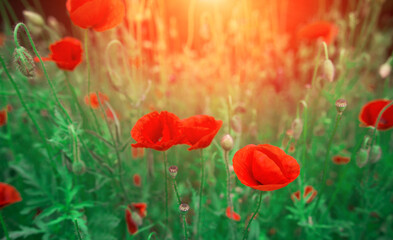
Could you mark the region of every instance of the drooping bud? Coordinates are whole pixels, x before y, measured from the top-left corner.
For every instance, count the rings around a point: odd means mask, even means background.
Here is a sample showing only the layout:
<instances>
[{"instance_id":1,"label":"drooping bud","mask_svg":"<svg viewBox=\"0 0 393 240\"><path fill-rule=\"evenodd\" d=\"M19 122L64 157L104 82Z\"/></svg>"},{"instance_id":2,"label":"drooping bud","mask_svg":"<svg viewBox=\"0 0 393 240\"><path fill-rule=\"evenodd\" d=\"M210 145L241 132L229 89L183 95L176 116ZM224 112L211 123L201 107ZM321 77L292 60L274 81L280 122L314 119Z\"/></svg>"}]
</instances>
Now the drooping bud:
<instances>
[{"instance_id":1,"label":"drooping bud","mask_svg":"<svg viewBox=\"0 0 393 240\"><path fill-rule=\"evenodd\" d=\"M344 99L338 99L335 104L336 106L337 112L340 114L342 114L346 108L347 106L347 101Z\"/></svg>"},{"instance_id":2,"label":"drooping bud","mask_svg":"<svg viewBox=\"0 0 393 240\"><path fill-rule=\"evenodd\" d=\"M379 75L382 76L380 77L384 79L390 75L391 71L391 64L390 66L389 62L385 62L387 63L382 64L379 69Z\"/></svg>"},{"instance_id":3,"label":"drooping bud","mask_svg":"<svg viewBox=\"0 0 393 240\"><path fill-rule=\"evenodd\" d=\"M77 175L83 175L86 171L86 167L85 163L81 160L77 160L79 161L74 161L72 165L72 169L73 173L75 173Z\"/></svg>"},{"instance_id":4,"label":"drooping bud","mask_svg":"<svg viewBox=\"0 0 393 240\"><path fill-rule=\"evenodd\" d=\"M24 10L23 13L24 16L26 21L28 24L32 24L36 26L44 26L45 23L43 18L38 14L34 12L26 10Z\"/></svg>"},{"instance_id":5,"label":"drooping bud","mask_svg":"<svg viewBox=\"0 0 393 240\"><path fill-rule=\"evenodd\" d=\"M172 178L176 178L178 171L178 167L174 165L172 166L170 166L169 169L168 168L170 174Z\"/></svg>"},{"instance_id":6,"label":"drooping bud","mask_svg":"<svg viewBox=\"0 0 393 240\"><path fill-rule=\"evenodd\" d=\"M322 70L322 77L330 82L333 82L335 74L335 68L331 60L330 59L326 59L322 64L321 68Z\"/></svg>"},{"instance_id":7,"label":"drooping bud","mask_svg":"<svg viewBox=\"0 0 393 240\"><path fill-rule=\"evenodd\" d=\"M35 71L35 65L33 57L30 54L24 47L23 47L20 46L16 48L14 52L14 58L17 69L25 76L28 77L34 77Z\"/></svg>"},{"instance_id":8,"label":"drooping bud","mask_svg":"<svg viewBox=\"0 0 393 240\"><path fill-rule=\"evenodd\" d=\"M356 158L356 163L359 168L360 168L364 167L367 163L369 152L367 149L362 148L358 153L358 154Z\"/></svg>"},{"instance_id":9,"label":"drooping bud","mask_svg":"<svg viewBox=\"0 0 393 240\"><path fill-rule=\"evenodd\" d=\"M234 141L233 143L233 138L228 134L227 134L223 136L221 140L221 147L222 147L224 151L229 151L233 149Z\"/></svg>"},{"instance_id":10,"label":"drooping bud","mask_svg":"<svg viewBox=\"0 0 393 240\"><path fill-rule=\"evenodd\" d=\"M373 145L370 152L370 157L369 155L370 161L371 163L375 163L379 161L382 155L382 151L380 146L378 145Z\"/></svg>"},{"instance_id":11,"label":"drooping bud","mask_svg":"<svg viewBox=\"0 0 393 240\"><path fill-rule=\"evenodd\" d=\"M300 118L296 118L292 123L291 130L293 131L291 132L294 139L297 140L300 138L303 128L303 123L301 119Z\"/></svg>"},{"instance_id":12,"label":"drooping bud","mask_svg":"<svg viewBox=\"0 0 393 240\"><path fill-rule=\"evenodd\" d=\"M181 214L185 215L189 211L190 207L188 204L184 203L182 203L181 205L180 203L179 209Z\"/></svg>"}]
</instances>

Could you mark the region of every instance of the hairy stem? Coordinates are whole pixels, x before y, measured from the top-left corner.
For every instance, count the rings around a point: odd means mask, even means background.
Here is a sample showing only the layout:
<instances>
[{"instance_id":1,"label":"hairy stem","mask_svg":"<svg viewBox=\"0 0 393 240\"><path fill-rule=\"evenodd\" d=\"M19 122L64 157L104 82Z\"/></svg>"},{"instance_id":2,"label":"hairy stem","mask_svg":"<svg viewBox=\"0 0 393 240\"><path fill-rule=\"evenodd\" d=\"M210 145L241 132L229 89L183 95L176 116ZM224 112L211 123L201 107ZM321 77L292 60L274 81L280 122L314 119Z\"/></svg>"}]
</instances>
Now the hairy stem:
<instances>
[{"instance_id":1,"label":"hairy stem","mask_svg":"<svg viewBox=\"0 0 393 240\"><path fill-rule=\"evenodd\" d=\"M260 191L259 196L259 198L256 210L255 211L245 228L243 234L243 238L241 239L246 240L248 236L248 230L250 226L251 223L256 215L259 211L261 205L262 199L262 193L264 192Z\"/></svg>"}]
</instances>

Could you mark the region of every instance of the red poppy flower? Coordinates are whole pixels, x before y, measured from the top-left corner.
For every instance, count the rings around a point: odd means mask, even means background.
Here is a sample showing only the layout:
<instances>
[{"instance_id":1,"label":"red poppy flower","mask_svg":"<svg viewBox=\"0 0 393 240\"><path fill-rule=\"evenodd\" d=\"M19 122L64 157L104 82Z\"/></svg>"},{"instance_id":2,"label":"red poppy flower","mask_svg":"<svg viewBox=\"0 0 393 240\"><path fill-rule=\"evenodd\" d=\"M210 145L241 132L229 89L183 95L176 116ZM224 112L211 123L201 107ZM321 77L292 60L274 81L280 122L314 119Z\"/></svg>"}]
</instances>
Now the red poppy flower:
<instances>
[{"instance_id":1,"label":"red poppy flower","mask_svg":"<svg viewBox=\"0 0 393 240\"><path fill-rule=\"evenodd\" d=\"M141 148L131 147L132 156L134 159L141 158L144 156L144 152L145 152L144 148Z\"/></svg>"},{"instance_id":2,"label":"red poppy flower","mask_svg":"<svg viewBox=\"0 0 393 240\"><path fill-rule=\"evenodd\" d=\"M240 215L233 211L232 211L230 207L228 206L226 210L226 215L228 218L236 221L240 221L241 219Z\"/></svg>"},{"instance_id":3,"label":"red poppy flower","mask_svg":"<svg viewBox=\"0 0 393 240\"><path fill-rule=\"evenodd\" d=\"M138 215L142 218L146 217L146 212L147 204L145 203L133 203L131 204L132 208L136 210Z\"/></svg>"},{"instance_id":4,"label":"red poppy flower","mask_svg":"<svg viewBox=\"0 0 393 240\"><path fill-rule=\"evenodd\" d=\"M125 15L125 6L123 0L68 0L66 4L67 9L69 13L71 19L74 24L84 29L91 28L96 31L100 32L108 30L115 27L120 24L123 20Z\"/></svg>"},{"instance_id":5,"label":"red poppy flower","mask_svg":"<svg viewBox=\"0 0 393 240\"><path fill-rule=\"evenodd\" d=\"M327 44L328 44L332 43L335 39L338 33L338 27L334 24L330 22L324 21L318 21L320 22L315 22L307 25L301 28L298 32L298 37L302 40L314 41L320 38Z\"/></svg>"},{"instance_id":6,"label":"red poppy flower","mask_svg":"<svg viewBox=\"0 0 393 240\"><path fill-rule=\"evenodd\" d=\"M0 181L0 210L9 205L22 201L22 199L18 191L12 186L5 183L1 183Z\"/></svg>"},{"instance_id":7,"label":"red poppy flower","mask_svg":"<svg viewBox=\"0 0 393 240\"><path fill-rule=\"evenodd\" d=\"M126 221L126 223L128 231L131 235L135 234L138 230L138 227L134 220L133 220L131 211L128 209L126 209L125 217Z\"/></svg>"},{"instance_id":8,"label":"red poppy flower","mask_svg":"<svg viewBox=\"0 0 393 240\"><path fill-rule=\"evenodd\" d=\"M42 58L43 61L54 61L59 68L63 70L72 71L81 63L82 59L82 55L83 51L81 42L77 39L70 37L66 37L50 45L50 49L51 53L47 58ZM35 57L34 61L39 62L39 58Z\"/></svg>"},{"instance_id":9,"label":"red poppy flower","mask_svg":"<svg viewBox=\"0 0 393 240\"><path fill-rule=\"evenodd\" d=\"M306 201L306 203L310 203L316 196L317 195L317 191L311 186L307 185L304 189L303 199L307 200ZM292 192L291 197L292 201L299 200L301 195L300 191L297 191L293 193Z\"/></svg>"},{"instance_id":10,"label":"red poppy flower","mask_svg":"<svg viewBox=\"0 0 393 240\"><path fill-rule=\"evenodd\" d=\"M139 174L135 174L133 177L133 181L135 186L140 187L141 185L141 178Z\"/></svg>"},{"instance_id":11,"label":"red poppy flower","mask_svg":"<svg viewBox=\"0 0 393 240\"><path fill-rule=\"evenodd\" d=\"M243 184L252 188L262 191L273 191L284 187L296 179L300 173L300 167L296 160L278 147L267 144L256 145L250 144L236 152L233 158L233 167L236 175Z\"/></svg>"},{"instance_id":12,"label":"red poppy flower","mask_svg":"<svg viewBox=\"0 0 393 240\"><path fill-rule=\"evenodd\" d=\"M366 126L370 126L375 127L378 116L382 109L392 101L390 100L378 99L380 100L375 100L367 103L363 107L359 115L359 118L360 122ZM382 115L377 127L378 130L387 130L393 127L393 106L390 106Z\"/></svg>"},{"instance_id":13,"label":"red poppy flower","mask_svg":"<svg viewBox=\"0 0 393 240\"><path fill-rule=\"evenodd\" d=\"M94 109L96 109L100 107L100 104L96 93L90 93L90 95L89 96L85 96L84 100L86 104L91 106ZM101 103L102 104L103 104L107 101L109 101L109 100L108 96L100 92L98 93Z\"/></svg>"},{"instance_id":14,"label":"red poppy flower","mask_svg":"<svg viewBox=\"0 0 393 240\"><path fill-rule=\"evenodd\" d=\"M160 112L162 113L154 112L150 113L144 116L137 121L135 125L131 131L132 138L136 140L137 144L132 144L132 147L136 147L151 148L160 151L165 151L174 145L178 144L182 137L181 132L181 123L179 118L175 114L165 111Z\"/></svg>"},{"instance_id":15,"label":"red poppy flower","mask_svg":"<svg viewBox=\"0 0 393 240\"><path fill-rule=\"evenodd\" d=\"M350 162L350 157L340 156L341 155L337 155L332 158L333 163L337 164L338 165L344 165Z\"/></svg>"},{"instance_id":16,"label":"red poppy flower","mask_svg":"<svg viewBox=\"0 0 393 240\"><path fill-rule=\"evenodd\" d=\"M8 117L7 110L8 109L2 109L4 110L0 110L0 127L5 125L7 122Z\"/></svg>"},{"instance_id":17,"label":"red poppy flower","mask_svg":"<svg viewBox=\"0 0 393 240\"><path fill-rule=\"evenodd\" d=\"M215 120L213 117L205 115L197 115L186 119L182 120L182 131L184 135L183 143L192 146L188 150L192 150L197 149L204 148L208 147L211 143L213 139L221 127L223 122L220 120Z\"/></svg>"}]
</instances>

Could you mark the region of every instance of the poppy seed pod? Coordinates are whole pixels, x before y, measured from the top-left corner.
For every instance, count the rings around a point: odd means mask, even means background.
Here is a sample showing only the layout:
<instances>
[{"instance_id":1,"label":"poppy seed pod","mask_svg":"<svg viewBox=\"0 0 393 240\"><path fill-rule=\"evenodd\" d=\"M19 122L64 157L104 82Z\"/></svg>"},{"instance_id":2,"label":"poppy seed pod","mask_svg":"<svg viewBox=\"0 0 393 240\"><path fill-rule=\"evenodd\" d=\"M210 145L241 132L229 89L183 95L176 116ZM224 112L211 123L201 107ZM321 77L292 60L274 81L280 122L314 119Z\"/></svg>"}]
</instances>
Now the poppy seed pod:
<instances>
[{"instance_id":1,"label":"poppy seed pod","mask_svg":"<svg viewBox=\"0 0 393 240\"><path fill-rule=\"evenodd\" d=\"M234 141L233 143L233 138L228 134L227 134L223 136L220 143L221 143L221 147L222 147L224 151L229 151L233 149Z\"/></svg>"},{"instance_id":2,"label":"poppy seed pod","mask_svg":"<svg viewBox=\"0 0 393 240\"><path fill-rule=\"evenodd\" d=\"M30 53L23 47L20 46L16 48L14 52L14 58L17 69L25 76L28 77L34 77L35 71L34 72L35 68L34 60Z\"/></svg>"},{"instance_id":3,"label":"poppy seed pod","mask_svg":"<svg viewBox=\"0 0 393 240\"><path fill-rule=\"evenodd\" d=\"M86 166L84 162L80 160L76 161L74 161L72 165L72 169L73 173L75 173L77 175L83 175L86 171Z\"/></svg>"},{"instance_id":4,"label":"poppy seed pod","mask_svg":"<svg viewBox=\"0 0 393 240\"><path fill-rule=\"evenodd\" d=\"M347 106L347 101L344 99L338 99L335 104L336 106L337 112L340 114L342 114L346 108Z\"/></svg>"},{"instance_id":5,"label":"poppy seed pod","mask_svg":"<svg viewBox=\"0 0 393 240\"><path fill-rule=\"evenodd\" d=\"M190 207L188 204L184 203L181 203L179 207L180 213L184 215L189 211Z\"/></svg>"},{"instance_id":6,"label":"poppy seed pod","mask_svg":"<svg viewBox=\"0 0 393 240\"><path fill-rule=\"evenodd\" d=\"M174 165L172 166L170 166L169 169L168 168L170 174L172 178L175 178L177 175L178 171L178 167Z\"/></svg>"},{"instance_id":7,"label":"poppy seed pod","mask_svg":"<svg viewBox=\"0 0 393 240\"><path fill-rule=\"evenodd\" d=\"M331 60L330 59L326 59L322 64L322 77L330 82L333 82L335 74L335 68Z\"/></svg>"},{"instance_id":8,"label":"poppy seed pod","mask_svg":"<svg viewBox=\"0 0 393 240\"><path fill-rule=\"evenodd\" d=\"M356 163L359 168L361 168L365 166L367 164L369 152L367 149L362 148L358 153L356 160Z\"/></svg>"},{"instance_id":9,"label":"poppy seed pod","mask_svg":"<svg viewBox=\"0 0 393 240\"><path fill-rule=\"evenodd\" d=\"M300 118L296 118L292 123L291 130L292 128L292 135L295 140L298 140L300 138L303 128L303 123L301 119Z\"/></svg>"},{"instance_id":10,"label":"poppy seed pod","mask_svg":"<svg viewBox=\"0 0 393 240\"><path fill-rule=\"evenodd\" d=\"M373 145L370 151L370 157L369 155L370 161L371 163L375 163L379 161L381 157L382 153L381 147L378 145Z\"/></svg>"}]
</instances>

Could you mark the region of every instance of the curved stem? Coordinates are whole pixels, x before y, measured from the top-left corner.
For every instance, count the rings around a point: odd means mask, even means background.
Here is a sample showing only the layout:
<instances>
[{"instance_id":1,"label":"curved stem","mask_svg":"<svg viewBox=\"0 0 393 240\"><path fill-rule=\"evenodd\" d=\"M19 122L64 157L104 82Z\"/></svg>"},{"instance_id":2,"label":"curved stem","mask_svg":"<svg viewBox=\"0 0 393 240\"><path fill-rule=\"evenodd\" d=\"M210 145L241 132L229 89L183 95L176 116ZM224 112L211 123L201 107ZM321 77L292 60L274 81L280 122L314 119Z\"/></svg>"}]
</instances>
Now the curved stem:
<instances>
[{"instance_id":1,"label":"curved stem","mask_svg":"<svg viewBox=\"0 0 393 240\"><path fill-rule=\"evenodd\" d=\"M6 67L5 63L2 57L0 55L0 62L8 78L11 82L16 92L21 103L27 114L33 123L44 145L47 152L48 156L50 159L52 158L51 149L49 145L48 145L44 134L38 123L30 111L23 98L15 81L14 81Z\"/></svg>"},{"instance_id":2,"label":"curved stem","mask_svg":"<svg viewBox=\"0 0 393 240\"><path fill-rule=\"evenodd\" d=\"M199 202L198 217L197 224L198 234L200 234L200 221L201 217L202 201L203 190L204 180L204 172L205 166L203 154L203 149L200 149L201 161L202 164L201 169L201 182L199 190Z\"/></svg>"},{"instance_id":3,"label":"curved stem","mask_svg":"<svg viewBox=\"0 0 393 240\"><path fill-rule=\"evenodd\" d=\"M251 223L256 215L259 211L262 200L262 196L263 192L261 191L260 191L258 203L257 207L254 213L246 226L244 230L243 237L243 238L241 239L246 240L248 236L248 230L250 226Z\"/></svg>"},{"instance_id":4,"label":"curved stem","mask_svg":"<svg viewBox=\"0 0 393 240\"><path fill-rule=\"evenodd\" d=\"M43 61L37 50L35 45L29 32L28 29L24 23L18 23L15 28L14 33L14 41L16 45L16 47L21 47L18 40L18 31L20 27L23 27L25 31L33 50L35 54L38 58L39 59L45 76L51 89L53 95L56 101L56 102L60 107L66 116L69 123L73 123L72 122L71 118L68 113L63 106L57 96L57 94L53 84L48 74Z\"/></svg>"},{"instance_id":5,"label":"curved stem","mask_svg":"<svg viewBox=\"0 0 393 240\"><path fill-rule=\"evenodd\" d=\"M1 210L0 211L0 220L4 233L5 236L7 240L10 240L9 234L6 226L2 215Z\"/></svg>"}]
</instances>

